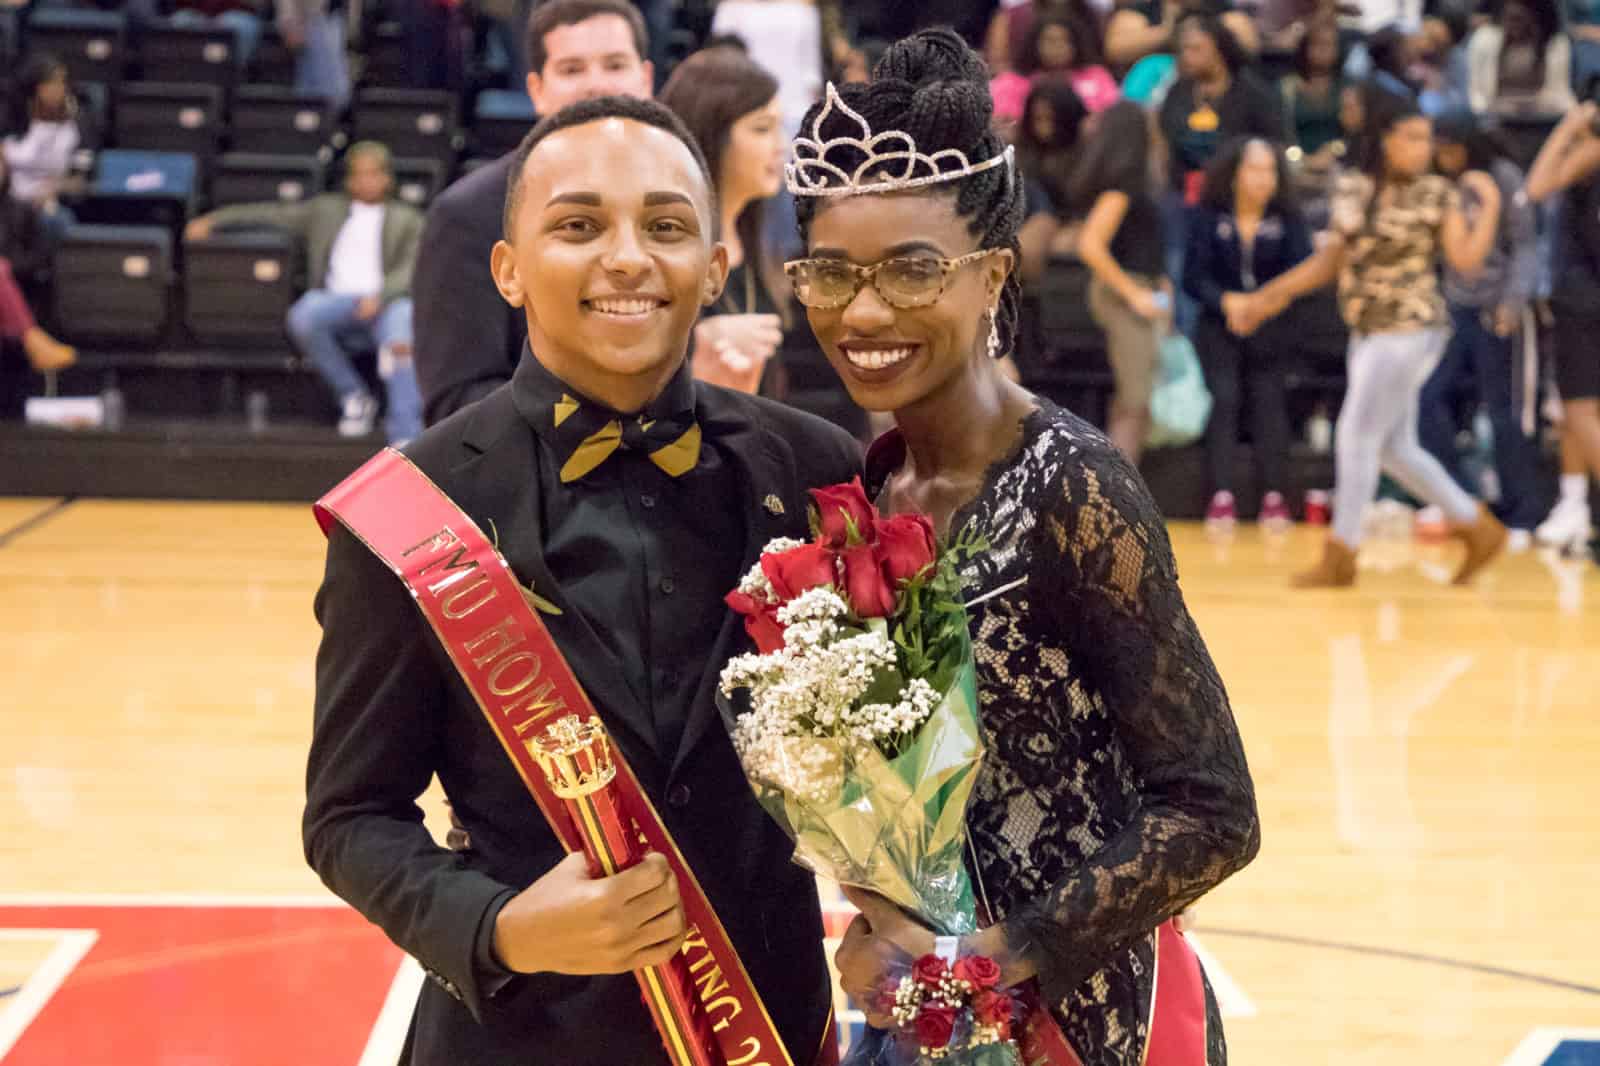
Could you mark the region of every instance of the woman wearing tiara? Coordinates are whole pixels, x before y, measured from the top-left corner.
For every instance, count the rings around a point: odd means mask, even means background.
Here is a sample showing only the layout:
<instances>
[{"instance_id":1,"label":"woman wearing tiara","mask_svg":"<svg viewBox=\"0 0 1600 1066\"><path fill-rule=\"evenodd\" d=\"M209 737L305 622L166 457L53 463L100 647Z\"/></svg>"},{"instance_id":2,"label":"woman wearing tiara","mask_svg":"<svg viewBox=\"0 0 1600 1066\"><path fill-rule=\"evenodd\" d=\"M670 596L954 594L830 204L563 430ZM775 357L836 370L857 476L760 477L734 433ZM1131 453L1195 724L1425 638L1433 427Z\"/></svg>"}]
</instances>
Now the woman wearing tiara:
<instances>
[{"instance_id":1,"label":"woman wearing tiara","mask_svg":"<svg viewBox=\"0 0 1600 1066\"><path fill-rule=\"evenodd\" d=\"M995 957L1009 986L1033 979L1082 1066L1158 1065L1165 1057L1149 1049L1159 927L1249 861L1260 842L1252 785L1223 685L1181 595L1164 523L1139 475L1103 435L1075 416L1007 381L996 365L1015 342L1020 291L1014 272L1024 195L1003 142L991 130L985 65L953 32L933 29L894 44L876 67L872 84L844 86L807 114L790 173L809 256L787 267L821 346L855 400L870 411L891 412L897 425L868 454L869 488L887 510L929 512L942 535L966 528L989 546L965 565L971 621L988 758L968 812L975 883L994 924L962 941L957 951ZM850 891L861 910L838 954L844 988L863 1003L872 1003L890 962L933 951L934 935L876 896ZM1226 1058L1214 997L1194 979L1190 1063ZM908 175L904 156L872 167L862 143L895 130L914 143L916 168ZM890 1044L875 1027L852 1058L862 1062ZM879 154L910 148L894 137L876 143Z\"/></svg>"}]
</instances>

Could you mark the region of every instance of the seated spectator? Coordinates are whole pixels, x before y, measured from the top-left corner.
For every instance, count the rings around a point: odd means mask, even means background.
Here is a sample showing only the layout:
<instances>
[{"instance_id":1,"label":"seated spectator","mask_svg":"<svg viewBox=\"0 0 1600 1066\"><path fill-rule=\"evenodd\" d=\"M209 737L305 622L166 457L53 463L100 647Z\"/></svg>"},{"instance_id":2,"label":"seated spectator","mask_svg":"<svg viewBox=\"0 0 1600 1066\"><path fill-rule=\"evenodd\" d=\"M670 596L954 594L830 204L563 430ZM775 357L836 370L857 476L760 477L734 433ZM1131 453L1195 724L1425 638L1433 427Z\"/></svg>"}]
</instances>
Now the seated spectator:
<instances>
[{"instance_id":1,"label":"seated spectator","mask_svg":"<svg viewBox=\"0 0 1600 1066\"><path fill-rule=\"evenodd\" d=\"M1004 124L1015 123L1020 119L1031 88L1047 80L1063 81L1070 85L1084 105L1092 112L1102 111L1121 97L1116 82L1098 60L1098 43L1090 26L1070 16L1052 15L1036 20L1014 70L998 75L990 82L996 117Z\"/></svg>"},{"instance_id":2,"label":"seated spectator","mask_svg":"<svg viewBox=\"0 0 1600 1066\"><path fill-rule=\"evenodd\" d=\"M1040 187L1051 205L1058 210L1066 210L1070 201L1068 190L1081 130L1089 111L1071 85L1047 79L1033 88L1027 99L1016 137L1017 161L1024 178Z\"/></svg>"},{"instance_id":3,"label":"seated spectator","mask_svg":"<svg viewBox=\"0 0 1600 1066\"><path fill-rule=\"evenodd\" d=\"M1462 397L1469 397L1485 405L1492 429L1494 462L1500 486L1499 517L1526 546L1543 515L1537 421L1525 429L1513 400L1519 359L1528 358L1523 342L1533 324L1524 317L1535 291L1538 271L1535 208L1522 191L1524 177L1520 169L1499 151L1470 114L1459 113L1438 119L1434 129L1436 170L1454 181L1471 170L1491 174L1500 190L1499 220L1494 247L1476 274L1466 275L1445 264L1442 288L1454 328L1441 360L1423 389L1419 403L1419 434L1422 444L1465 490L1478 491L1465 475L1456 445ZM1474 187L1462 183L1463 210L1471 221L1484 207Z\"/></svg>"},{"instance_id":4,"label":"seated spectator","mask_svg":"<svg viewBox=\"0 0 1600 1066\"><path fill-rule=\"evenodd\" d=\"M1103 42L1104 16L1109 13L1112 5L1104 0L1002 0L990 23L984 51L990 70L998 74L1016 70L1018 59L1024 52L1034 24L1042 18L1061 16L1076 18L1093 30L1095 37L1095 51L1099 52Z\"/></svg>"},{"instance_id":5,"label":"seated spectator","mask_svg":"<svg viewBox=\"0 0 1600 1066\"><path fill-rule=\"evenodd\" d=\"M1416 38L1397 26L1388 26L1372 34L1352 57L1352 64L1359 76L1361 71L1379 88L1389 93L1415 100L1421 87L1418 67L1419 57Z\"/></svg>"},{"instance_id":6,"label":"seated spectator","mask_svg":"<svg viewBox=\"0 0 1600 1066\"><path fill-rule=\"evenodd\" d=\"M44 249L41 222L37 211L29 202L11 196L11 173L8 165L0 160L0 337L20 343L32 367L39 372L54 372L70 366L76 361L76 350L57 341L37 325L19 281L32 273Z\"/></svg>"},{"instance_id":7,"label":"seated spectator","mask_svg":"<svg viewBox=\"0 0 1600 1066\"><path fill-rule=\"evenodd\" d=\"M54 56L38 55L29 60L23 70L15 100L13 128L22 132L6 137L0 147L10 179L10 197L36 208L49 231L58 232L73 221L70 213L58 203L61 195L69 191L73 157L82 141L77 99L71 89L67 66Z\"/></svg>"},{"instance_id":8,"label":"seated spectator","mask_svg":"<svg viewBox=\"0 0 1600 1066\"><path fill-rule=\"evenodd\" d=\"M1151 399L1159 355L1160 340L1169 321L1172 299L1171 284L1163 275L1163 216L1154 192L1150 164L1151 133L1145 111L1136 104L1123 100L1102 113L1071 182L1072 206L1087 213L1077 239L1078 256L1094 275L1087 294L1090 313L1103 331L1115 383L1107 430L1111 439L1132 462L1138 461L1149 425Z\"/></svg>"},{"instance_id":9,"label":"seated spectator","mask_svg":"<svg viewBox=\"0 0 1600 1066\"><path fill-rule=\"evenodd\" d=\"M1128 71L1140 60L1148 56L1177 51L1175 32L1181 20L1191 15L1204 15L1218 19L1232 35L1245 54L1253 57L1259 49L1259 36L1252 19L1242 11L1232 10L1224 0L1119 0L1106 25L1104 54L1106 62L1114 72Z\"/></svg>"},{"instance_id":10,"label":"seated spectator","mask_svg":"<svg viewBox=\"0 0 1600 1066\"><path fill-rule=\"evenodd\" d=\"M174 0L169 21L177 26L202 26L211 25L232 31L235 41L235 62L242 71L256 52L262 33L262 16L263 4L258 0Z\"/></svg>"},{"instance_id":11,"label":"seated spectator","mask_svg":"<svg viewBox=\"0 0 1600 1066\"><path fill-rule=\"evenodd\" d=\"M344 16L342 11L330 10L328 0L275 0L277 26L284 42L296 56L296 90L321 97L340 109L348 104L351 92L351 79L345 47Z\"/></svg>"},{"instance_id":12,"label":"seated spectator","mask_svg":"<svg viewBox=\"0 0 1600 1066\"><path fill-rule=\"evenodd\" d=\"M1294 71L1280 81L1291 148L1299 149L1295 156L1315 169L1324 170L1332 163L1336 148L1343 138L1340 122L1341 97L1345 82L1341 74L1342 58L1338 25L1330 19L1319 19L1307 28L1294 51Z\"/></svg>"},{"instance_id":13,"label":"seated spectator","mask_svg":"<svg viewBox=\"0 0 1600 1066\"><path fill-rule=\"evenodd\" d=\"M1468 44L1469 79L1468 101L1473 112L1529 111L1547 114L1561 114L1577 103L1572 90L1571 42L1562 30L1555 0L1504 0L1494 21L1475 30Z\"/></svg>"},{"instance_id":14,"label":"seated spectator","mask_svg":"<svg viewBox=\"0 0 1600 1066\"><path fill-rule=\"evenodd\" d=\"M201 241L221 227L264 225L283 227L298 236L306 247L309 287L288 312L288 333L331 389L341 406L340 435L365 436L373 430L378 406L341 342L354 339L375 346L379 357L379 376L385 381L388 403L386 434L391 443L405 442L421 431L421 403L412 362L412 305L410 291L422 227L422 214L409 205L389 199L394 182L388 148L374 142L358 142L347 153L346 193L328 193L294 204L263 203L231 206L191 221L185 235Z\"/></svg>"},{"instance_id":15,"label":"seated spectator","mask_svg":"<svg viewBox=\"0 0 1600 1066\"><path fill-rule=\"evenodd\" d=\"M1294 348L1292 328L1285 328L1293 310L1252 331L1243 329L1237 317L1242 298L1310 256L1312 249L1310 232L1294 205L1285 159L1277 147L1261 138L1232 141L1213 161L1208 171L1201 204L1190 226L1183 287L1201 307L1194 340L1214 402L1205 438L1213 497L1207 513L1208 523L1227 524L1235 519L1234 474L1241 406L1247 392L1252 418L1252 452L1263 493L1259 512L1262 523L1281 526L1290 520L1284 491L1289 485L1287 463L1291 437L1285 386L1285 354Z\"/></svg>"}]
</instances>

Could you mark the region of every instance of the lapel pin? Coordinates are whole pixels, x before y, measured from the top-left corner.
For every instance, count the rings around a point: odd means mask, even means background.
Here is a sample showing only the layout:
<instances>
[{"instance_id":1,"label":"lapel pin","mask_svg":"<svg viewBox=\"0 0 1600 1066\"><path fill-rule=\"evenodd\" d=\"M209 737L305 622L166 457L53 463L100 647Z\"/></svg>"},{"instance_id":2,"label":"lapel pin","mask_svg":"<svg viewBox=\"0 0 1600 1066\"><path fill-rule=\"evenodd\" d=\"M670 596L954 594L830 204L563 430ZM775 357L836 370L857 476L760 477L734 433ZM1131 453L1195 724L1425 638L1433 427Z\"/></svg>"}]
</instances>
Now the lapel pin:
<instances>
[{"instance_id":1,"label":"lapel pin","mask_svg":"<svg viewBox=\"0 0 1600 1066\"><path fill-rule=\"evenodd\" d=\"M763 501L764 508L773 516L783 516L786 512L782 501L778 495L774 494L768 494Z\"/></svg>"}]
</instances>

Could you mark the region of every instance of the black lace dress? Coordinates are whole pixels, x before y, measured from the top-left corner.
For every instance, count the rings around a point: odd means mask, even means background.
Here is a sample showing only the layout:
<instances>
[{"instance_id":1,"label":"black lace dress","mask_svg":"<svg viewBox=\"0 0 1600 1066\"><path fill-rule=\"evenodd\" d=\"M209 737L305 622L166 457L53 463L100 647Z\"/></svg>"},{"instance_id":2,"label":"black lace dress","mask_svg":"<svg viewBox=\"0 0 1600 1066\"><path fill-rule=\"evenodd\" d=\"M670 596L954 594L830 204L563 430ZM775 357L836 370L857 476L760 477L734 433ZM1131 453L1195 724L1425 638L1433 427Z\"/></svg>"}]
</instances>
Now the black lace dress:
<instances>
[{"instance_id":1,"label":"black lace dress","mask_svg":"<svg viewBox=\"0 0 1600 1066\"><path fill-rule=\"evenodd\" d=\"M966 567L968 600L1024 582L970 609L983 726L990 752L968 812L979 896L1004 923L1011 947L1037 964L1042 990L1084 1066L1142 1066L1149 1027L1156 927L1247 863L1259 847L1259 826L1243 749L1221 680L1183 600L1165 525L1143 481L1105 436L1077 417L1041 399L1014 453L991 468L977 497L953 516L951 529L975 529L990 546ZM874 447L867 464L874 496L904 460L904 444L891 435ZM1208 1063L1215 1066L1227 1058L1214 996L1207 985Z\"/></svg>"}]
</instances>

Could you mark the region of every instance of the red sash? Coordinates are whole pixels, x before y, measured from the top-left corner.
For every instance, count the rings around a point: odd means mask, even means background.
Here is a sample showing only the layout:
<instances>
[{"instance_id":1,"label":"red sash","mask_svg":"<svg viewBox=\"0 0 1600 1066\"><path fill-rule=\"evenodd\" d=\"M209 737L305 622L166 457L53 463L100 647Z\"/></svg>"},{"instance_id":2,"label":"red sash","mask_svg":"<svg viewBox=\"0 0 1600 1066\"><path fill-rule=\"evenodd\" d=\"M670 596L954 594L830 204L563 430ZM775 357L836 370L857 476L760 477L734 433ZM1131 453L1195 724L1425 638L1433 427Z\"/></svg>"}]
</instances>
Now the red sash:
<instances>
[{"instance_id":1,"label":"red sash","mask_svg":"<svg viewBox=\"0 0 1600 1066\"><path fill-rule=\"evenodd\" d=\"M595 716L592 705L505 560L472 520L400 452L386 448L326 495L314 509L325 534L336 518L401 578L447 652L547 821L567 851L583 851L583 839L537 763L528 743L564 715ZM650 848L667 857L677 877L690 932L683 950L717 1045L729 1066L795 1066L750 978L694 874L619 751L613 751L618 795ZM831 1022L815 1059L820 1065L837 1060Z\"/></svg>"},{"instance_id":2,"label":"red sash","mask_svg":"<svg viewBox=\"0 0 1600 1066\"><path fill-rule=\"evenodd\" d=\"M1207 1044L1205 995L1199 960L1181 932L1169 920L1156 930L1155 977L1143 1066L1207 1066ZM1026 1066L1081 1066L1081 1060L1066 1039L1054 1018L1040 999L1036 983L1030 982L1021 1000L1026 1017L1018 1040Z\"/></svg>"}]
</instances>

